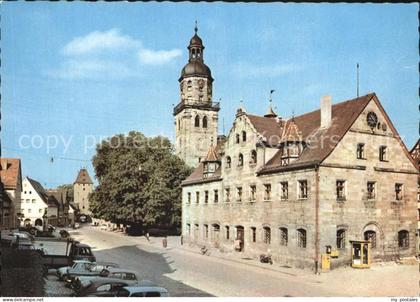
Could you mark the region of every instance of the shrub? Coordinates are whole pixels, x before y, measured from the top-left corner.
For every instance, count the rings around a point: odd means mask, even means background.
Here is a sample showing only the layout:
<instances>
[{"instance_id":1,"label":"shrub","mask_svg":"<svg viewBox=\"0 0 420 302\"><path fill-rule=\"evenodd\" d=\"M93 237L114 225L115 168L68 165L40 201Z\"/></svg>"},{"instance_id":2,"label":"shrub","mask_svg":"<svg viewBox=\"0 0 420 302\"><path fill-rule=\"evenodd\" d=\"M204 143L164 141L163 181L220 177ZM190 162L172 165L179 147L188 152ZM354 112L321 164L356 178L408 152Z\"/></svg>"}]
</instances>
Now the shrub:
<instances>
[{"instance_id":1,"label":"shrub","mask_svg":"<svg viewBox=\"0 0 420 302\"><path fill-rule=\"evenodd\" d=\"M43 268L41 255L35 251L27 250L18 250L2 246L1 256L2 264L2 268L0 273L1 279L1 290L0 295L8 297L36 297L45 296L44 286L45 282L43 275Z\"/></svg>"}]
</instances>

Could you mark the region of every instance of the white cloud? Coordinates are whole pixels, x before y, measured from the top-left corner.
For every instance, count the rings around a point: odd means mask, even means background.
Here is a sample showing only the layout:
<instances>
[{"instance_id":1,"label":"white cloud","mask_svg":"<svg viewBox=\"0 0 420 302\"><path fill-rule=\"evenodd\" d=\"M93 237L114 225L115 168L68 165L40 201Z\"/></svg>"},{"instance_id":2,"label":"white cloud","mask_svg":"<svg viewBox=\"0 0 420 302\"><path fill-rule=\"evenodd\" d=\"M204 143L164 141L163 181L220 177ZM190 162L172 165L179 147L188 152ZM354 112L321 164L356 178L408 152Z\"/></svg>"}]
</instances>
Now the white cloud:
<instances>
[{"instance_id":1,"label":"white cloud","mask_svg":"<svg viewBox=\"0 0 420 302\"><path fill-rule=\"evenodd\" d=\"M238 63L233 66L233 70L236 75L244 78L249 77L256 77L260 76L267 77L275 77L299 71L303 69L303 66L295 63L279 64L274 63L270 65L254 65L247 63Z\"/></svg>"},{"instance_id":2,"label":"white cloud","mask_svg":"<svg viewBox=\"0 0 420 302\"><path fill-rule=\"evenodd\" d=\"M157 50L157 51L143 48L145 49L141 49L138 53L138 57L141 63L151 65L159 65L168 63L176 58L181 56L182 55L182 51L178 49L168 50Z\"/></svg>"},{"instance_id":3,"label":"white cloud","mask_svg":"<svg viewBox=\"0 0 420 302\"><path fill-rule=\"evenodd\" d=\"M113 49L121 50L122 48L139 47L141 46L141 42L126 35L122 35L119 30L114 28L108 31L100 32L102 31L95 31L83 36L75 38L65 45L62 51L64 55L81 55L98 52L105 50L115 50Z\"/></svg>"},{"instance_id":4,"label":"white cloud","mask_svg":"<svg viewBox=\"0 0 420 302\"><path fill-rule=\"evenodd\" d=\"M107 31L94 31L82 36L74 38L65 45L61 50L64 59L58 67L51 69L43 73L51 77L68 80L87 79L113 79L142 76L142 66L149 65L162 65L168 63L181 56L182 52L178 49L166 50L153 50L143 47L141 40L121 33L119 29L114 28Z\"/></svg>"},{"instance_id":5,"label":"white cloud","mask_svg":"<svg viewBox=\"0 0 420 302\"><path fill-rule=\"evenodd\" d=\"M65 60L58 69L47 71L46 74L50 76L66 80L83 79L94 79L117 78L124 78L136 75L135 71L131 69L123 62L109 61L91 59L75 60Z\"/></svg>"}]
</instances>

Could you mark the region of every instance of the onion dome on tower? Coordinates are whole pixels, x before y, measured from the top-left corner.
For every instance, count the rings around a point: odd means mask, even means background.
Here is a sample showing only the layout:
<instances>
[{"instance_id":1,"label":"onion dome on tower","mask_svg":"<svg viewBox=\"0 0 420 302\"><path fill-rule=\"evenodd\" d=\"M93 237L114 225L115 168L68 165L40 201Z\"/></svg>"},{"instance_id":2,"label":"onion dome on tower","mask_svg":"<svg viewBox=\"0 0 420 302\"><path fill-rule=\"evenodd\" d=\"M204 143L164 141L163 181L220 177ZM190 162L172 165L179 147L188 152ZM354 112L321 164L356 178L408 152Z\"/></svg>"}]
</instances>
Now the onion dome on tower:
<instances>
[{"instance_id":1,"label":"onion dome on tower","mask_svg":"<svg viewBox=\"0 0 420 302\"><path fill-rule=\"evenodd\" d=\"M204 62L204 46L201 38L197 34L198 30L196 22L194 31L196 31L194 35L191 39L188 47L189 53L189 61L184 67L181 72L181 76L179 80L181 82L184 78L189 77L195 76L208 78L212 82L213 80L210 69Z\"/></svg>"}]
</instances>

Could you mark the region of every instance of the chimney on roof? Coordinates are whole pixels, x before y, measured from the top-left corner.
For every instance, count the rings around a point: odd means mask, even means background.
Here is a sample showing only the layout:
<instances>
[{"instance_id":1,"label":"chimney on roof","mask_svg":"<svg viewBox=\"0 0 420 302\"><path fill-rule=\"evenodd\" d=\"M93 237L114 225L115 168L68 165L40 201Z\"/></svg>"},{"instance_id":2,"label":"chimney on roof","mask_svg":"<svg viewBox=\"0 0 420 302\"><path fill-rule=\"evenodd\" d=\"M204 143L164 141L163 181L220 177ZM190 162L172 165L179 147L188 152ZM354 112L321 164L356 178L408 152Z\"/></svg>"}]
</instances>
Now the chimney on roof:
<instances>
[{"instance_id":1,"label":"chimney on roof","mask_svg":"<svg viewBox=\"0 0 420 302\"><path fill-rule=\"evenodd\" d=\"M332 112L332 100L331 96L327 95L328 96L323 96L321 99L321 108L320 112L321 118L321 123L320 128L328 128L331 126Z\"/></svg>"},{"instance_id":2,"label":"chimney on roof","mask_svg":"<svg viewBox=\"0 0 420 302\"><path fill-rule=\"evenodd\" d=\"M7 170L8 166L8 162L6 158L2 158L1 161L1 170Z\"/></svg>"}]
</instances>

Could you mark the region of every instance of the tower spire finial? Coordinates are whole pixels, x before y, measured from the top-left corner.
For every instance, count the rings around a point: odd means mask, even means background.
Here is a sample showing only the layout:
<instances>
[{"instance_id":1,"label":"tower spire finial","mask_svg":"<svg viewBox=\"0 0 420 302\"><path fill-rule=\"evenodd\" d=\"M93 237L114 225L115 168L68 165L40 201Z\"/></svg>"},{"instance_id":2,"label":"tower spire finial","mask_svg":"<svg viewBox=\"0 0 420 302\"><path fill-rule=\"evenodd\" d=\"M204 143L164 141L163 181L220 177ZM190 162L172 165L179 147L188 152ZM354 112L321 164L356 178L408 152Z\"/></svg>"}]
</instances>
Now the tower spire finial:
<instances>
[{"instance_id":1,"label":"tower spire finial","mask_svg":"<svg viewBox=\"0 0 420 302\"><path fill-rule=\"evenodd\" d=\"M198 23L196 19L195 24L195 28L194 29L196 35L198 31Z\"/></svg>"}]
</instances>

